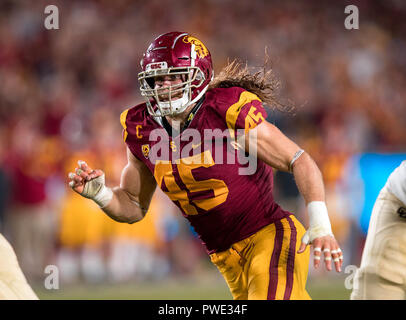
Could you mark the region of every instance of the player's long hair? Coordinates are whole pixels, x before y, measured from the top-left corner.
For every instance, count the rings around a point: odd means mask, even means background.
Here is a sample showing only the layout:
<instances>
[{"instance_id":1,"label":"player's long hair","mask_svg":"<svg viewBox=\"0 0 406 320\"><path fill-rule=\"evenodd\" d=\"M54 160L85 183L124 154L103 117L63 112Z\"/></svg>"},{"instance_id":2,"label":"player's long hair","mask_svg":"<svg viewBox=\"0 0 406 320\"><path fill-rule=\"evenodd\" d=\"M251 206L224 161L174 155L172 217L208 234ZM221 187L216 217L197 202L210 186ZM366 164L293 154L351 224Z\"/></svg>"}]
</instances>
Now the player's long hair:
<instances>
[{"instance_id":1,"label":"player's long hair","mask_svg":"<svg viewBox=\"0 0 406 320\"><path fill-rule=\"evenodd\" d=\"M293 105L281 103L277 96L280 86L280 82L274 74L273 69L268 67L269 63L269 58L266 53L264 64L259 71L251 72L247 64L236 59L228 63L214 79L210 84L209 89L218 88L241 87L250 92L254 93L262 100L263 104L271 108L275 108L280 111L284 112L293 113L295 108Z\"/></svg>"}]
</instances>

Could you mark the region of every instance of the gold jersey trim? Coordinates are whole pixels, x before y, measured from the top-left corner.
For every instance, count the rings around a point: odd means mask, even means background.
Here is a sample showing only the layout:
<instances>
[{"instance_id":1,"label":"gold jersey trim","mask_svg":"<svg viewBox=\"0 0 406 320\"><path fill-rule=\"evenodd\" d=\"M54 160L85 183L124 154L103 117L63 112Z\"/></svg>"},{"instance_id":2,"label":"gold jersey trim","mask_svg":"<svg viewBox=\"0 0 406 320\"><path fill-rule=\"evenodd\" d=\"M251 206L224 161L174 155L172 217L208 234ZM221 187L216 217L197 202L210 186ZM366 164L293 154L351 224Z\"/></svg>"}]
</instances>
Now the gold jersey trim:
<instances>
[{"instance_id":1,"label":"gold jersey trim","mask_svg":"<svg viewBox=\"0 0 406 320\"><path fill-rule=\"evenodd\" d=\"M126 122L127 116L129 109L127 109L121 113L120 118L120 122L121 124L124 129L124 133L123 137L124 143L126 140L128 135Z\"/></svg>"}]
</instances>

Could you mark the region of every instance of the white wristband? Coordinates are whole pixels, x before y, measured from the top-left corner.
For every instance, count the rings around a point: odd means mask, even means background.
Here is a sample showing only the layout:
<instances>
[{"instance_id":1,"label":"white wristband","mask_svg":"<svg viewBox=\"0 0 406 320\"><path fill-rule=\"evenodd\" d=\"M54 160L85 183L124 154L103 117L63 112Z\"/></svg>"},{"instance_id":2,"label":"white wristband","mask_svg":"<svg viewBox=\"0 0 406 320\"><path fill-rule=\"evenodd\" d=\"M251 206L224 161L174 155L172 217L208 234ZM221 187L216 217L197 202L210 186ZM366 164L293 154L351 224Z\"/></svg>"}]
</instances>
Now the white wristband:
<instances>
[{"instance_id":1,"label":"white wristband","mask_svg":"<svg viewBox=\"0 0 406 320\"><path fill-rule=\"evenodd\" d=\"M328 235L333 235L327 209L325 202L321 201L313 201L307 204L307 208L309 216L309 228L301 242L310 243L316 238L322 237Z\"/></svg>"},{"instance_id":2,"label":"white wristband","mask_svg":"<svg viewBox=\"0 0 406 320\"><path fill-rule=\"evenodd\" d=\"M103 208L109 204L113 197L113 192L110 188L103 185L100 190L93 198L94 201L98 204L100 208Z\"/></svg>"}]
</instances>

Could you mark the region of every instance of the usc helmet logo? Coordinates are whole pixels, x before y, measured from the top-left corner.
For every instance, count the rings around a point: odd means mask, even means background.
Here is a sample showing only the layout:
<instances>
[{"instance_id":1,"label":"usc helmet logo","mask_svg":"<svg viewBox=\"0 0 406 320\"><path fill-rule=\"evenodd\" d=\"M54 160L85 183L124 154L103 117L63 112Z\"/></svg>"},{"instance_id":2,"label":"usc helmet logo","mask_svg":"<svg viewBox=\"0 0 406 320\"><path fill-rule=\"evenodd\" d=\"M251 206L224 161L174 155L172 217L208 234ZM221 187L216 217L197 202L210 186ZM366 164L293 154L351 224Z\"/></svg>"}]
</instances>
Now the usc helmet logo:
<instances>
[{"instance_id":1,"label":"usc helmet logo","mask_svg":"<svg viewBox=\"0 0 406 320\"><path fill-rule=\"evenodd\" d=\"M186 36L184 37L183 38L183 42L186 43L194 44L197 55L199 58L203 58L206 57L209 53L208 49L205 46L200 40L194 37L190 36Z\"/></svg>"}]
</instances>

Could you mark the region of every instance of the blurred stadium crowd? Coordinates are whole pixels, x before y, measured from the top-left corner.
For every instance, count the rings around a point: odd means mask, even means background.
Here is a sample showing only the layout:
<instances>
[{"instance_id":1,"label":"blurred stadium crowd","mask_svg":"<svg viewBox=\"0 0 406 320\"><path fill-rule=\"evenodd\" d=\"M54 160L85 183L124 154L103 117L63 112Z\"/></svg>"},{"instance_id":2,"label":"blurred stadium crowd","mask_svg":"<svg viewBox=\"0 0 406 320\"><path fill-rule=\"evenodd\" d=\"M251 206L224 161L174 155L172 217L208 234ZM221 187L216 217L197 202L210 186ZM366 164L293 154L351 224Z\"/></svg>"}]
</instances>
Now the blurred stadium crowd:
<instances>
[{"instance_id":1,"label":"blurred stadium crowd","mask_svg":"<svg viewBox=\"0 0 406 320\"><path fill-rule=\"evenodd\" d=\"M126 159L119 118L123 110L142 101L138 91L137 75L141 56L153 38L165 32L177 30L190 32L202 40L212 53L216 73L231 59L238 58L253 67L261 67L267 46L273 69L281 81L281 99L296 106L295 114L270 111L268 120L276 124L289 136L313 156L321 169L325 179L329 211L336 236L352 254L345 263L357 263L360 253L354 240L363 242L355 221L337 187L342 186L346 161L355 154L366 152L399 152L405 150L406 142L406 37L406 3L399 1L376 1L373 6L366 1L353 1L360 10L360 30L347 30L344 26L346 1L247 1L215 0L145 1L121 0L52 1L59 8L60 30L45 30L44 25L44 9L48 2L3 0L0 6L0 230L14 246L23 270L31 281L43 280L45 265L57 264L63 281L127 281L131 279L158 279L171 275L193 275L206 267L208 259L197 238L176 209L160 191L156 193L150 210L143 222L132 225L119 224L106 217L93 202L81 198L66 186L67 173L75 169L77 160L86 160L91 167L104 169L108 186L117 185ZM276 173L275 195L284 207L296 213L305 225L304 206L290 174Z\"/></svg>"}]
</instances>

